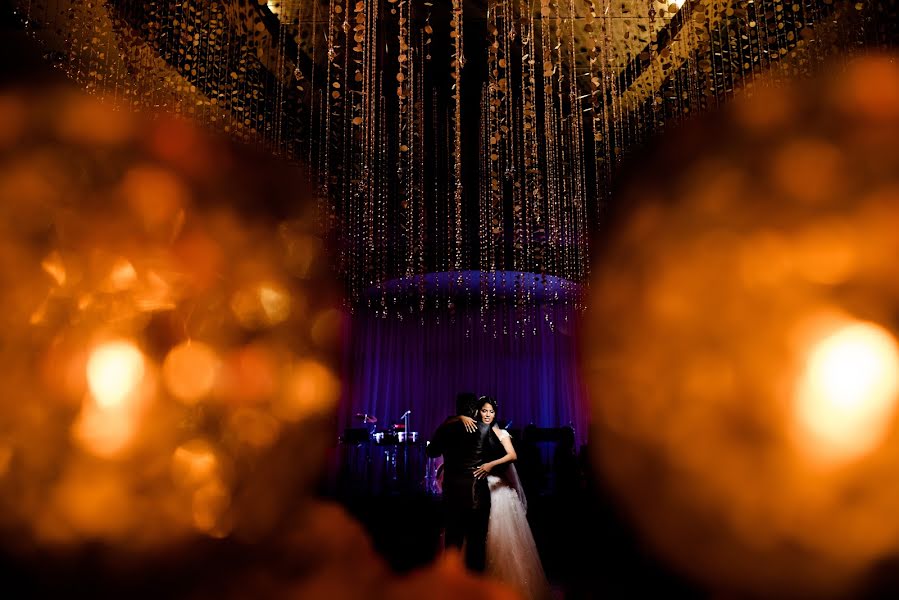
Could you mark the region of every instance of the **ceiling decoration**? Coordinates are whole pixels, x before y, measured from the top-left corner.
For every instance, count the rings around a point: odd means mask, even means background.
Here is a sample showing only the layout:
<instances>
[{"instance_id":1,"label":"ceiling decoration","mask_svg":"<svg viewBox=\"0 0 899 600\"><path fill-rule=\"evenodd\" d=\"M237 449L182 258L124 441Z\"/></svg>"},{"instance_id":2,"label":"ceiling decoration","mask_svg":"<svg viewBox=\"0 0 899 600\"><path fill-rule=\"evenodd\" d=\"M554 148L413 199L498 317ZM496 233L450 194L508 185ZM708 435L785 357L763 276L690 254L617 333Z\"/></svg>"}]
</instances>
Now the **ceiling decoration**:
<instances>
[{"instance_id":1,"label":"ceiling decoration","mask_svg":"<svg viewBox=\"0 0 899 600\"><path fill-rule=\"evenodd\" d=\"M857 47L892 43L896 33L870 27L887 3L834 3L830 0L673 0L451 0L221 0L110 0L88 3L59 0L19 0L22 21L46 46L50 57L87 91L126 106L177 113L279 156L310 164L319 184L324 220L353 307L368 306L386 315L439 304L453 310L453 295L433 299L422 284L416 302L397 298L390 289L412 289L430 273L458 273L460 289L472 289L461 273L480 278L478 301L485 306L506 296L495 289L496 273L512 273L519 291L514 302L525 304L547 296L535 289L551 277L570 286L558 301L579 303L578 286L587 280L591 237L601 229L616 168L625 155L667 126L714 107L763 80L766 86L816 71L828 57Z\"/></svg>"}]
</instances>

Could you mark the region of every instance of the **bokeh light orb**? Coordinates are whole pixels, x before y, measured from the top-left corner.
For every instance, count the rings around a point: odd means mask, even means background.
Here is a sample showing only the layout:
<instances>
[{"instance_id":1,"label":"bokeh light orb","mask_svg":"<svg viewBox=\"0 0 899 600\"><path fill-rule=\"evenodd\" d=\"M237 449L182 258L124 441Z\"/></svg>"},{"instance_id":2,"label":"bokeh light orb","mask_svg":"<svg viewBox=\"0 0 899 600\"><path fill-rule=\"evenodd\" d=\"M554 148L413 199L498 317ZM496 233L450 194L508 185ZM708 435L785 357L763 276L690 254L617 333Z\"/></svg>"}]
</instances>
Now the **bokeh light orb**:
<instances>
[{"instance_id":1,"label":"bokeh light orb","mask_svg":"<svg viewBox=\"0 0 899 600\"><path fill-rule=\"evenodd\" d=\"M134 344L121 341L104 344L92 351L87 366L87 378L92 395L101 407L110 408L123 404L139 385L144 375L144 356Z\"/></svg>"},{"instance_id":2,"label":"bokeh light orb","mask_svg":"<svg viewBox=\"0 0 899 600\"><path fill-rule=\"evenodd\" d=\"M814 81L781 88L761 82L721 113L693 122L665 138L623 178L618 214L600 242L583 330L583 371L591 396L593 457L603 482L613 491L636 526L661 555L714 593L743 597L840 597L861 595L888 584L879 575L899 554L899 430L895 411L899 393L899 280L895 277L899 238L899 67L893 57L869 57Z\"/></svg>"},{"instance_id":3,"label":"bokeh light orb","mask_svg":"<svg viewBox=\"0 0 899 600\"><path fill-rule=\"evenodd\" d=\"M795 420L811 452L820 456L824 460L850 460L862 456L882 443L893 414L899 392L899 350L894 337L881 327L872 324L856 322L843 324L828 332L809 349L805 367L798 379L795 395Z\"/></svg>"},{"instance_id":4,"label":"bokeh light orb","mask_svg":"<svg viewBox=\"0 0 899 600\"><path fill-rule=\"evenodd\" d=\"M214 387L221 363L214 350L205 343L188 341L173 348L166 356L163 365L163 373L166 385L173 396L187 403L195 403L206 396Z\"/></svg>"}]
</instances>

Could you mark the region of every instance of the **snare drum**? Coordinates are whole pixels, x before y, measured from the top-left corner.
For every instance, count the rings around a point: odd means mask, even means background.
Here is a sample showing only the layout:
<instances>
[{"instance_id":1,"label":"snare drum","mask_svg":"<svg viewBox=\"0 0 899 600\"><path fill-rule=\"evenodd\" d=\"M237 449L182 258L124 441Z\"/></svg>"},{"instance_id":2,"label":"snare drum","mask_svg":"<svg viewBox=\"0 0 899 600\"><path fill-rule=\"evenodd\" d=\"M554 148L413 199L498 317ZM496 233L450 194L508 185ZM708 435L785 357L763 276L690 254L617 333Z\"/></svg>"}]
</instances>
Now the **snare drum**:
<instances>
[{"instance_id":1,"label":"snare drum","mask_svg":"<svg viewBox=\"0 0 899 600\"><path fill-rule=\"evenodd\" d=\"M411 432L399 431L398 434L398 439L399 443L416 443L418 440L418 432Z\"/></svg>"}]
</instances>

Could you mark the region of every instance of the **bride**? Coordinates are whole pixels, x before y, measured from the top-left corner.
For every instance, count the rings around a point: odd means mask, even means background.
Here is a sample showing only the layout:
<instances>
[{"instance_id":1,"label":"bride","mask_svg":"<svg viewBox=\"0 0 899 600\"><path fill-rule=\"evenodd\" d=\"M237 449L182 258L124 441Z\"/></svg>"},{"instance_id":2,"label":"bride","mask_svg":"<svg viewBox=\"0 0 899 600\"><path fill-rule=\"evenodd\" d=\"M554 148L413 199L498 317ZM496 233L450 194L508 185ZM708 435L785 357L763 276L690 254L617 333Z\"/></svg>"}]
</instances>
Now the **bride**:
<instances>
[{"instance_id":1,"label":"bride","mask_svg":"<svg viewBox=\"0 0 899 600\"><path fill-rule=\"evenodd\" d=\"M550 590L526 516L526 498L513 463L517 457L508 432L495 424L497 403L487 395L478 399L481 404L477 414L478 420L492 426L492 445L496 447L492 455L500 457L481 465L473 472L476 478L486 477L489 485L491 504L486 545L486 574L515 588L527 599L540 600L551 598Z\"/></svg>"}]
</instances>

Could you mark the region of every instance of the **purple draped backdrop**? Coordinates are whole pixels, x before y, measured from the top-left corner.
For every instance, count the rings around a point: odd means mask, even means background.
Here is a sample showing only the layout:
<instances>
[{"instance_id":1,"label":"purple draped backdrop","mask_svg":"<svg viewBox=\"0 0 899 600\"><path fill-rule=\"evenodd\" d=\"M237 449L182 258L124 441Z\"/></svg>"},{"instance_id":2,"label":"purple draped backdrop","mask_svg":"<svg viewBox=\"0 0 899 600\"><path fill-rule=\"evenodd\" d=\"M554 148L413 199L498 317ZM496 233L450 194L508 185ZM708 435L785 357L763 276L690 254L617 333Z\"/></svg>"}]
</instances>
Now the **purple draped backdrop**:
<instances>
[{"instance_id":1,"label":"purple draped backdrop","mask_svg":"<svg viewBox=\"0 0 899 600\"><path fill-rule=\"evenodd\" d=\"M459 275L431 274L427 279L395 284L389 289L393 299L412 289L428 293L430 307L423 314L413 310L407 317L380 316L369 310L359 310L352 316L345 375L347 384L339 427L359 427L363 423L353 415L361 413L378 417L377 430L397 422L406 410L411 410L410 430L419 432L419 440L429 439L440 422L454 411L456 393L467 391L494 396L499 402L498 418L502 424L511 419L514 430L533 422L537 427L574 426L578 443L586 443L587 413L582 385L577 375L576 312L570 301L573 287L569 282L526 274L502 274L502 281L510 281L507 291L486 281L495 292L488 307L480 307L476 301L485 276L476 272L466 272L464 286ZM456 297L453 313L445 306L447 297ZM524 293L528 295L528 305L514 301Z\"/></svg>"}]
</instances>

